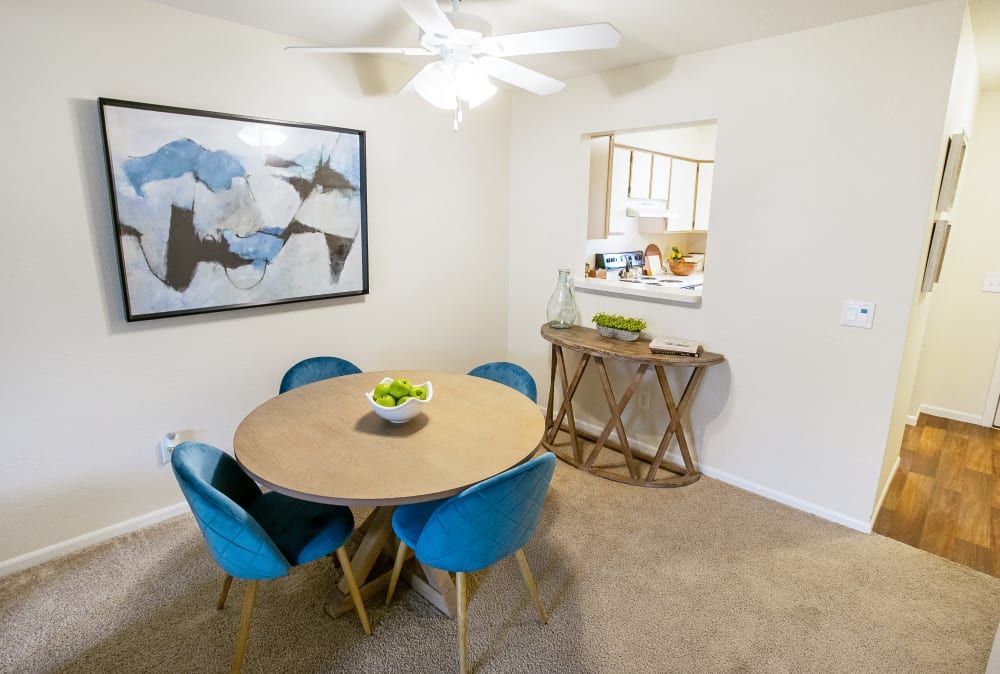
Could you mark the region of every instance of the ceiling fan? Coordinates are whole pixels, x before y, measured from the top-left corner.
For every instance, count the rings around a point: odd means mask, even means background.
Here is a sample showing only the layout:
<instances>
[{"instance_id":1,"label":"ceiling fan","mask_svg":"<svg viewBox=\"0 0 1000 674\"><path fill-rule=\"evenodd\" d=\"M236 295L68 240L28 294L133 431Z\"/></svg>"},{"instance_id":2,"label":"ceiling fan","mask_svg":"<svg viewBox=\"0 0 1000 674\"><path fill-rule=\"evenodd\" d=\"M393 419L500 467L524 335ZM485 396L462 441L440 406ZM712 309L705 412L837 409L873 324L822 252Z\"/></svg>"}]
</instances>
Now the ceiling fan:
<instances>
[{"instance_id":1,"label":"ceiling fan","mask_svg":"<svg viewBox=\"0 0 1000 674\"><path fill-rule=\"evenodd\" d=\"M333 53L392 54L411 56L438 56L439 60L427 64L408 82L403 91L413 90L430 103L441 108L455 111L454 129L461 120L463 105L473 108L490 98L497 90L491 78L540 95L548 95L561 91L565 83L508 60L503 57L560 52L612 48L618 45L621 35L610 23L597 23L493 36L490 24L481 17L459 11L459 0L451 0L452 10L445 13L435 0L398 0L402 8L420 28L420 47L285 47L289 51Z\"/></svg>"}]
</instances>

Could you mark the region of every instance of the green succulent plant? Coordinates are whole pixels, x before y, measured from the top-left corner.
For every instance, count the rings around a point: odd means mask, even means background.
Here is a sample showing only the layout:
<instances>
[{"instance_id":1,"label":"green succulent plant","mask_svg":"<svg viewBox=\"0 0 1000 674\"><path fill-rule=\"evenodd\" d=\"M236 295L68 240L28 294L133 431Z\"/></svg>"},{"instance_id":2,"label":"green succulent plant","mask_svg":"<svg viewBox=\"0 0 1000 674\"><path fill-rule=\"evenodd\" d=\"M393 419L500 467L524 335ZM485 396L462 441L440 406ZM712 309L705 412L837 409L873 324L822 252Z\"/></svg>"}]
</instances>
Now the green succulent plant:
<instances>
[{"instance_id":1,"label":"green succulent plant","mask_svg":"<svg viewBox=\"0 0 1000 674\"><path fill-rule=\"evenodd\" d=\"M618 315L607 314L602 312L594 315L591 321L600 326L632 332L639 332L646 328L647 324L645 320L638 318L625 317Z\"/></svg>"}]
</instances>

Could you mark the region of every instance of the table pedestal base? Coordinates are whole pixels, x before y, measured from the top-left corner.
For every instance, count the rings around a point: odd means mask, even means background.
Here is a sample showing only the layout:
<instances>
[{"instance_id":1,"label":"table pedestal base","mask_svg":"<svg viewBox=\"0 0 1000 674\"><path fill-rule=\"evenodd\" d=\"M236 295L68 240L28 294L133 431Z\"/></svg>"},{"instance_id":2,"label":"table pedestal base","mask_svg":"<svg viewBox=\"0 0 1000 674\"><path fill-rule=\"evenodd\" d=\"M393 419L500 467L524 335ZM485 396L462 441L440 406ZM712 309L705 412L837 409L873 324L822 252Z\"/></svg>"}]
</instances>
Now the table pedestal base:
<instances>
[{"instance_id":1,"label":"table pedestal base","mask_svg":"<svg viewBox=\"0 0 1000 674\"><path fill-rule=\"evenodd\" d=\"M366 601L376 596L381 599L387 590L399 541L390 527L394 506L376 507L357 529L361 534L361 541L351 561L351 565L362 599ZM413 588L443 613L452 618L457 617L457 595L454 583L449 573L422 564L411 558L401 575ZM328 615L335 617L355 610L345 579L341 579L337 586L332 590L324 608Z\"/></svg>"}]
</instances>

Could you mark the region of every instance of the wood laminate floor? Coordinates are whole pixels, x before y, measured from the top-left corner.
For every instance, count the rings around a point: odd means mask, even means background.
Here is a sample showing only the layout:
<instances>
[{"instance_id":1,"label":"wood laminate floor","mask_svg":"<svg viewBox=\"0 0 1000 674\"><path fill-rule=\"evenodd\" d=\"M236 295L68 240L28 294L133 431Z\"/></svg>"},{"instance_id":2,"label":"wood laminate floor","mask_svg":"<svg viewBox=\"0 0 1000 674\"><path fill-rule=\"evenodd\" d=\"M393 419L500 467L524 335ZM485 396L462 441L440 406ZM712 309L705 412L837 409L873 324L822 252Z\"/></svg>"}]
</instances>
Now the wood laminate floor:
<instances>
[{"instance_id":1,"label":"wood laminate floor","mask_svg":"<svg viewBox=\"0 0 1000 674\"><path fill-rule=\"evenodd\" d=\"M891 483L874 525L875 532L1000 578L1000 430L921 414L917 426L907 426L901 447L899 468Z\"/></svg>"}]
</instances>

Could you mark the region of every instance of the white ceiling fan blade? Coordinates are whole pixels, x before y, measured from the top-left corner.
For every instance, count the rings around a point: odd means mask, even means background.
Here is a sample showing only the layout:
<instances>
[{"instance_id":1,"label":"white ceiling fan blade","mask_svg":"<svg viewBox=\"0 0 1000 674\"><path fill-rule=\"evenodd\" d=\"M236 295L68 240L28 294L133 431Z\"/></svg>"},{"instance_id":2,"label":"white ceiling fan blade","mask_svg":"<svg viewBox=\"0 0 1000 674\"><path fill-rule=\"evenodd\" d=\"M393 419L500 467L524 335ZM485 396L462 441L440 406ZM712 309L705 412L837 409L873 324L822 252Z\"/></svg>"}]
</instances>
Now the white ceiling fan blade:
<instances>
[{"instance_id":1,"label":"white ceiling fan blade","mask_svg":"<svg viewBox=\"0 0 1000 674\"><path fill-rule=\"evenodd\" d=\"M480 44L484 53L494 56L509 56L583 50L602 49L617 47L621 37L620 32L608 23L595 23L568 27L485 37Z\"/></svg>"},{"instance_id":2,"label":"white ceiling fan blade","mask_svg":"<svg viewBox=\"0 0 1000 674\"><path fill-rule=\"evenodd\" d=\"M392 48L388 47L320 47L298 46L287 46L284 50L308 53L347 53L370 54L395 54L411 56L425 56L434 55L436 54L421 47Z\"/></svg>"},{"instance_id":3,"label":"white ceiling fan blade","mask_svg":"<svg viewBox=\"0 0 1000 674\"><path fill-rule=\"evenodd\" d=\"M436 0L399 0L401 7L424 32L444 36L450 36L454 34L454 27L438 4Z\"/></svg>"},{"instance_id":4,"label":"white ceiling fan blade","mask_svg":"<svg viewBox=\"0 0 1000 674\"><path fill-rule=\"evenodd\" d=\"M530 69L500 58L485 55L477 60L485 68L489 76L539 95L549 95L559 92L565 87L565 83Z\"/></svg>"}]
</instances>

